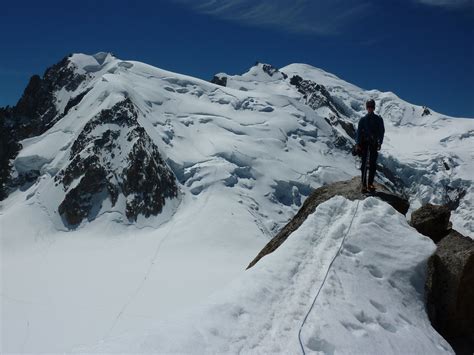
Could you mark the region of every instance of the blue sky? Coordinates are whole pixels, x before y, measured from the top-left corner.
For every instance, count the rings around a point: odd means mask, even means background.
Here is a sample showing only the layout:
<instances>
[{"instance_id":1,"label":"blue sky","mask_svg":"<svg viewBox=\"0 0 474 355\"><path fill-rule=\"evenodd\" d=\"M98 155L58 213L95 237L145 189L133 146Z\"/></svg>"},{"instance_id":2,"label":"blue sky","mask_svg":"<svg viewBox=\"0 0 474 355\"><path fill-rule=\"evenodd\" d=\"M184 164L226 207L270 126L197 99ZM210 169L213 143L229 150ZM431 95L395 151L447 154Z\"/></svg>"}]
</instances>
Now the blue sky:
<instances>
[{"instance_id":1,"label":"blue sky","mask_svg":"<svg viewBox=\"0 0 474 355\"><path fill-rule=\"evenodd\" d=\"M257 61L269 63L279 67L296 62L303 62L323 69L366 89L377 89L394 92L411 103L428 106L440 112L453 116L474 117L474 0L233 0L88 1L12 1L4 2L0 14L0 106L15 104L32 74L43 74L44 70L72 52L94 53L100 51L110 51L122 59L138 60L161 68L208 79L218 72L236 74L244 72Z\"/></svg>"}]
</instances>

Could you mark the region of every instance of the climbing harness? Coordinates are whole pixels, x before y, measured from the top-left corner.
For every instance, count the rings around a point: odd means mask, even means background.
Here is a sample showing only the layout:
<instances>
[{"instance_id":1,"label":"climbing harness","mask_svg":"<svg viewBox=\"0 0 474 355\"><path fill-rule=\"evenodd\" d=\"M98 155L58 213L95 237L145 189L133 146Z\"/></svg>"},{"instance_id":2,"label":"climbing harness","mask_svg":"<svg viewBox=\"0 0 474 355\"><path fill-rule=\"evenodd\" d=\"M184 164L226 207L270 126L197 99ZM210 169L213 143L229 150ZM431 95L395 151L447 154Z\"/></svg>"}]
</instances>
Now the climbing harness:
<instances>
[{"instance_id":1,"label":"climbing harness","mask_svg":"<svg viewBox=\"0 0 474 355\"><path fill-rule=\"evenodd\" d=\"M337 252L330 263L322 282L316 294L308 311L305 316L301 325L298 332L298 338L301 349L303 355L307 355L306 354L301 338L301 333L304 325L315 304L318 297L325 283L331 268L338 255L339 255L345 242L345 240L350 231L359 206L360 200L358 200L357 203L356 208L348 228L342 239L341 244Z\"/></svg>"}]
</instances>

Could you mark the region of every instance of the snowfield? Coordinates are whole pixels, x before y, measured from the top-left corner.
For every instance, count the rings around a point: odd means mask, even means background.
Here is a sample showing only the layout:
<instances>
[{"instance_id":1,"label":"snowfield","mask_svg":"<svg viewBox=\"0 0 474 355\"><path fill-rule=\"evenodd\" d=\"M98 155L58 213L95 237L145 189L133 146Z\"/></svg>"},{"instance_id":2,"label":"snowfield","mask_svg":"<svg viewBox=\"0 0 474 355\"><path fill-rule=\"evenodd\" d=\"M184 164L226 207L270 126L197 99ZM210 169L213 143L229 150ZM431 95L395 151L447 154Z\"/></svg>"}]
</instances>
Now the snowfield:
<instances>
[{"instance_id":1,"label":"snowfield","mask_svg":"<svg viewBox=\"0 0 474 355\"><path fill-rule=\"evenodd\" d=\"M192 312L157 323L146 333L136 332L102 342L94 347L77 349L88 352L173 353L248 353L263 354L270 353L301 354L298 333L306 314L310 312L301 332L301 339L306 353L342 354L428 354L453 353L448 343L433 330L425 312L423 296L426 261L436 247L430 239L419 234L407 224L404 218L389 205L372 197L360 202L350 201L342 197L335 197L321 205L281 247L263 259ZM309 308L321 288L313 308Z\"/></svg>"},{"instance_id":2,"label":"snowfield","mask_svg":"<svg viewBox=\"0 0 474 355\"><path fill-rule=\"evenodd\" d=\"M298 329L357 206L338 197L323 205L281 248L248 271L243 271L264 245L290 220L313 189L332 182L346 180L359 174L358 164L348 151L353 142L346 127L363 117L365 100L373 97L385 122L386 138L378 161L398 178L398 188L409 194L413 209L426 202L438 203L453 202L452 223L459 232L474 238L474 119L450 118L435 112L424 116L422 107L409 104L392 93L363 90L319 69L303 64L292 64L279 70L258 63L243 75L217 74L228 78L226 87L133 61L123 61L104 52L95 55L73 54L68 65L85 78L75 90L55 92L57 111L64 115L44 134L21 141L23 148L13 162L15 175L35 171L39 179L15 191L0 205L1 269L1 352L20 352L117 351L252 352L252 345L260 352L299 353ZM400 352L435 353L451 352L450 348L429 325L421 298L425 262L435 246L408 226L404 218L382 202L370 199L361 202L341 255L336 259L319 299L301 332L306 351L395 353ZM138 111L138 123L154 143L179 184L179 198L168 200L159 216L130 221L125 215L123 195L113 207L108 197L96 203L93 217L84 219L76 228L68 228L57 210L66 193L54 179L70 162L73 145L88 121L127 98ZM319 93L303 94L290 80L296 75L324 86L334 105L329 107ZM106 156L111 167L122 167L126 155ZM128 147L123 130L118 141L124 152ZM387 175L379 174L378 181L393 186ZM84 96L66 111L71 99Z\"/></svg>"}]
</instances>

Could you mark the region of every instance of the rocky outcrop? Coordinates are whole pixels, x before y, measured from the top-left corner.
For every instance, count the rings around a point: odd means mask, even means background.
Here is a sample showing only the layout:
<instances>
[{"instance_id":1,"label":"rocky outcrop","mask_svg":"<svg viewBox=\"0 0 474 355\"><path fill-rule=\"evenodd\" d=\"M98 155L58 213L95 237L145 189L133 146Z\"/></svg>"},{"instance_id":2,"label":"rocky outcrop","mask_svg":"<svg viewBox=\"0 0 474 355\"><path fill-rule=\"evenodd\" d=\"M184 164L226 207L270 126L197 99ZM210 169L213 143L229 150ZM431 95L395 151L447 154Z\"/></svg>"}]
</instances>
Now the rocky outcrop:
<instances>
[{"instance_id":1,"label":"rocky outcrop","mask_svg":"<svg viewBox=\"0 0 474 355\"><path fill-rule=\"evenodd\" d=\"M451 232L438 243L436 252L429 260L426 287L427 311L433 326L452 346L458 354L472 354L474 350L474 242L471 238L465 237L452 229Z\"/></svg>"},{"instance_id":2,"label":"rocky outcrop","mask_svg":"<svg viewBox=\"0 0 474 355\"><path fill-rule=\"evenodd\" d=\"M10 172L12 167L11 160L14 159L21 147L15 130L11 123L11 108L7 107L8 108L0 108L0 201L7 197L8 193L7 185L10 178Z\"/></svg>"},{"instance_id":3,"label":"rocky outcrop","mask_svg":"<svg viewBox=\"0 0 474 355\"><path fill-rule=\"evenodd\" d=\"M279 69L269 64L267 64L256 62L256 65L262 64L262 70L270 76L272 77L274 74L279 73L280 73L284 80L285 79L288 77L284 72L279 71Z\"/></svg>"},{"instance_id":4,"label":"rocky outcrop","mask_svg":"<svg viewBox=\"0 0 474 355\"><path fill-rule=\"evenodd\" d=\"M2 134L2 149L0 156L0 200L9 195L7 185L18 185L28 180L28 176L20 176L15 183L9 181L11 169L10 160L15 158L21 148L20 141L24 139L39 135L46 131L64 115L56 109L56 98L55 93L62 89L74 92L87 77L83 74L78 74L74 65L70 62L69 57L65 57L58 63L47 69L42 78L38 75L33 75L24 91L22 96L14 107L0 108L0 119ZM78 95L75 99L80 101L84 95ZM74 102L70 102L67 109L71 108Z\"/></svg>"},{"instance_id":5,"label":"rocky outcrop","mask_svg":"<svg viewBox=\"0 0 474 355\"><path fill-rule=\"evenodd\" d=\"M423 113L422 111L422 116L430 115L431 113L428 107L424 106L422 107Z\"/></svg>"},{"instance_id":6,"label":"rocky outcrop","mask_svg":"<svg viewBox=\"0 0 474 355\"><path fill-rule=\"evenodd\" d=\"M178 189L174 176L163 160L156 146L138 121L138 113L130 99L126 99L101 112L87 123L71 147L69 164L55 176L56 185L62 185L66 194L58 209L66 224L72 226L78 225L84 219L93 219L107 198L113 208L121 196L123 196L124 206L123 214L131 221L135 221L140 214L146 217L159 214L168 199L177 197Z\"/></svg>"},{"instance_id":7,"label":"rocky outcrop","mask_svg":"<svg viewBox=\"0 0 474 355\"><path fill-rule=\"evenodd\" d=\"M227 84L227 77L225 76L220 76L216 75L212 78L211 82L217 85L224 86L224 88Z\"/></svg>"},{"instance_id":8,"label":"rocky outcrop","mask_svg":"<svg viewBox=\"0 0 474 355\"><path fill-rule=\"evenodd\" d=\"M474 241L470 238L464 236L452 229L449 222L450 216L450 209L446 206L441 206L426 204L414 212L411 217L411 225L420 233L431 238L437 245L437 251L429 258L427 277L425 286L426 292L427 311L433 327L449 342L457 354L473 354L474 348Z\"/></svg>"},{"instance_id":9,"label":"rocky outcrop","mask_svg":"<svg viewBox=\"0 0 474 355\"><path fill-rule=\"evenodd\" d=\"M59 113L55 107L56 100L55 93L63 88L67 91L75 91L83 81L86 80L86 75L77 73L73 64L70 62L67 56L58 63L47 69L42 78L36 74L32 76L22 96L12 111L12 115L20 135L23 138L39 135L48 129L57 121Z\"/></svg>"},{"instance_id":10,"label":"rocky outcrop","mask_svg":"<svg viewBox=\"0 0 474 355\"><path fill-rule=\"evenodd\" d=\"M341 119L337 119L336 121L347 134L347 135L353 139L357 138L356 137L356 129L352 123Z\"/></svg>"},{"instance_id":11,"label":"rocky outcrop","mask_svg":"<svg viewBox=\"0 0 474 355\"><path fill-rule=\"evenodd\" d=\"M418 232L431 238L436 244L445 236L449 233L449 227L450 211L448 207L444 206L439 206L430 204L426 204L411 214L411 224Z\"/></svg>"},{"instance_id":12,"label":"rocky outcrop","mask_svg":"<svg viewBox=\"0 0 474 355\"><path fill-rule=\"evenodd\" d=\"M338 182L321 187L313 191L309 197L305 201L299 211L291 221L283 227L281 231L270 241L247 267L250 268L258 262L262 257L275 251L293 232L299 228L309 215L314 212L318 205L337 195L339 195L351 200L363 199L367 196L360 192L360 178L356 177L351 180ZM372 195L387 202L399 212L405 215L409 207L409 202L405 199L389 192L386 188L380 185L378 191Z\"/></svg>"},{"instance_id":13,"label":"rocky outcrop","mask_svg":"<svg viewBox=\"0 0 474 355\"><path fill-rule=\"evenodd\" d=\"M304 102L314 110L323 107L328 107L336 117L340 118L341 116L346 115L347 110L332 97L329 92L324 85L319 84L313 81L304 79L298 75L294 75L290 80L290 84L294 85L303 96Z\"/></svg>"},{"instance_id":14,"label":"rocky outcrop","mask_svg":"<svg viewBox=\"0 0 474 355\"><path fill-rule=\"evenodd\" d=\"M70 110L72 108L78 105L84 97L90 90L91 89L87 89L85 90L76 96L71 98L66 105L64 109L63 116L67 114Z\"/></svg>"}]
</instances>

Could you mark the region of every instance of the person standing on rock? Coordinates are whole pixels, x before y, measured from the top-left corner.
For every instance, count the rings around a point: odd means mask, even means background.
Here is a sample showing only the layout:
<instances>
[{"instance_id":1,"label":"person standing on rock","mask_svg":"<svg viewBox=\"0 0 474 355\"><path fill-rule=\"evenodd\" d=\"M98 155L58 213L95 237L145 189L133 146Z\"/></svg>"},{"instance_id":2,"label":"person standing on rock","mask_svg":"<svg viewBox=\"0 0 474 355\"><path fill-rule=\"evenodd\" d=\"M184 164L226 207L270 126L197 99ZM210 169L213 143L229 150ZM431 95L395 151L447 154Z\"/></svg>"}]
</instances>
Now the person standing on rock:
<instances>
[{"instance_id":1,"label":"person standing on rock","mask_svg":"<svg viewBox=\"0 0 474 355\"><path fill-rule=\"evenodd\" d=\"M361 168L362 176L361 180L362 182L361 191L364 193L368 191L372 192L376 190L373 184L375 175L378 152L381 148L383 141L385 131L383 119L378 115L374 113L375 107L375 101L371 99L366 102L367 114L359 120L356 138L356 149L361 157L362 161ZM369 173L367 181L367 169Z\"/></svg>"}]
</instances>

